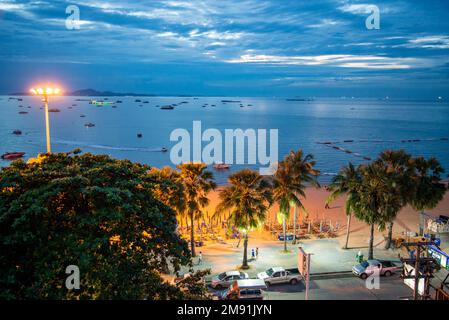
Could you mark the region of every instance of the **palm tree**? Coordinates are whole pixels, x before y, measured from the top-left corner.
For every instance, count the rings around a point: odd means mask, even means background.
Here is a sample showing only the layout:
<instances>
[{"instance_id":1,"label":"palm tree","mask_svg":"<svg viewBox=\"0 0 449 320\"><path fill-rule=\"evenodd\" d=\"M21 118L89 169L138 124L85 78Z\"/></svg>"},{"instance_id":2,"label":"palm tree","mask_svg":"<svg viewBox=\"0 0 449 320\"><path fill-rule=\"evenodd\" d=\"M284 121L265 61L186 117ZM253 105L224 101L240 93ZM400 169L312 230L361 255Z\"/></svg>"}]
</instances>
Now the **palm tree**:
<instances>
[{"instance_id":1,"label":"palm tree","mask_svg":"<svg viewBox=\"0 0 449 320\"><path fill-rule=\"evenodd\" d=\"M400 200L400 195L396 193L394 186L390 182L386 167L375 162L368 165L364 165L359 167L362 179L361 183L357 189L358 200L352 206L356 218L366 223L370 226L370 235L368 259L373 259L374 239L374 228L377 223L380 230L384 230L387 223L391 221L396 213L400 210L402 204Z\"/></svg>"},{"instance_id":2,"label":"palm tree","mask_svg":"<svg viewBox=\"0 0 449 320\"><path fill-rule=\"evenodd\" d=\"M360 187L361 181L360 171L351 163L349 163L348 166L344 167L340 170L339 174L333 178L329 186L330 191L331 193L328 198L326 202L328 204L332 203L337 198L345 194L347 195L345 202L345 212L347 217L346 234L346 240L343 249L348 249L349 238L351 221L352 213L354 205L359 201L357 190Z\"/></svg>"},{"instance_id":3,"label":"palm tree","mask_svg":"<svg viewBox=\"0 0 449 320\"><path fill-rule=\"evenodd\" d=\"M446 191L446 188L444 184L441 180L441 175L445 172L436 158L431 158L427 160L422 157L414 158L412 165L413 175L412 177L414 189L410 203L415 210L420 211L419 235L423 235L424 231L424 210L428 209L432 209L436 207L438 203L442 200Z\"/></svg>"},{"instance_id":4,"label":"palm tree","mask_svg":"<svg viewBox=\"0 0 449 320\"><path fill-rule=\"evenodd\" d=\"M283 226L284 242L284 251L287 251L286 222L289 218L290 210L291 206L299 207L305 210L303 205L301 199L306 197L305 191L306 187L305 183L310 183L318 187L319 185L315 178L319 175L319 171L314 169L315 163L312 155L303 156L302 150L295 152L292 151L285 159L278 164L278 168L273 178L273 199L279 203L279 217L281 218Z\"/></svg>"},{"instance_id":5,"label":"palm tree","mask_svg":"<svg viewBox=\"0 0 449 320\"><path fill-rule=\"evenodd\" d=\"M406 206L413 191L413 186L411 182L412 172L410 164L413 158L403 150L396 151L388 150L381 153L376 161L380 166L384 166L387 174L389 187L393 190L388 191L389 193L385 195L390 203L385 217L391 219L387 223L388 234L385 245L385 249L389 249L391 246L394 220L401 209ZM397 208L396 212L388 211L392 208ZM391 203L391 201L398 202L396 203Z\"/></svg>"},{"instance_id":6,"label":"palm tree","mask_svg":"<svg viewBox=\"0 0 449 320\"><path fill-rule=\"evenodd\" d=\"M179 179L183 186L186 206L186 210L190 219L191 229L190 237L192 257L195 257L194 221L201 215L202 209L209 204L208 193L212 190L217 186L213 180L213 173L207 170L207 165L202 163L187 163L176 166L180 171Z\"/></svg>"},{"instance_id":7,"label":"palm tree","mask_svg":"<svg viewBox=\"0 0 449 320\"><path fill-rule=\"evenodd\" d=\"M220 202L217 206L215 216L219 216L230 211L229 221L244 234L244 246L242 268L245 269L249 268L247 256L248 238L248 232L261 224L265 220L268 209L272 202L272 197L270 185L258 172L247 169L244 169L229 176L229 185L222 189L219 194Z\"/></svg>"},{"instance_id":8,"label":"palm tree","mask_svg":"<svg viewBox=\"0 0 449 320\"><path fill-rule=\"evenodd\" d=\"M291 168L292 168L293 174L299 185L303 184L303 189L305 189L304 183L307 183L315 187L319 188L320 186L317 180L317 178L320 174L319 170L313 169L316 164L313 160L313 156L309 154L304 157L302 149L297 151L298 152L291 151L289 155L286 157L286 161L289 163ZM297 243L296 242L297 216L297 206L295 202L289 204L294 206L294 212L293 231L294 235L293 244ZM301 192L298 196L304 196L305 192Z\"/></svg>"},{"instance_id":9,"label":"palm tree","mask_svg":"<svg viewBox=\"0 0 449 320\"><path fill-rule=\"evenodd\" d=\"M176 171L169 167L163 167L162 169L152 168L149 172L155 179L155 186L152 191L159 200L176 211L179 218L181 221L186 208L186 203L184 195L184 187L181 181L180 177L180 173Z\"/></svg>"}]
</instances>

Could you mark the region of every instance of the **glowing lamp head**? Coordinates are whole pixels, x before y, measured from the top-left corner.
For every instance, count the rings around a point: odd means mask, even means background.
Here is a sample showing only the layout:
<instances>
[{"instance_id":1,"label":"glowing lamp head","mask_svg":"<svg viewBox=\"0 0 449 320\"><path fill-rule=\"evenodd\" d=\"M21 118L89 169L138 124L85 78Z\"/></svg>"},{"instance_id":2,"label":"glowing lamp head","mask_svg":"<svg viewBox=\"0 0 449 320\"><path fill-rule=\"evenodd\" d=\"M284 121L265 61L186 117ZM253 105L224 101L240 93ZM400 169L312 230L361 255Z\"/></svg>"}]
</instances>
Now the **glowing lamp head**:
<instances>
[{"instance_id":1,"label":"glowing lamp head","mask_svg":"<svg viewBox=\"0 0 449 320\"><path fill-rule=\"evenodd\" d=\"M56 87L47 87L43 88L41 87L37 87L39 88L34 88L30 89L30 92L35 95L43 95L48 96L53 95L57 95L61 94L61 89Z\"/></svg>"}]
</instances>

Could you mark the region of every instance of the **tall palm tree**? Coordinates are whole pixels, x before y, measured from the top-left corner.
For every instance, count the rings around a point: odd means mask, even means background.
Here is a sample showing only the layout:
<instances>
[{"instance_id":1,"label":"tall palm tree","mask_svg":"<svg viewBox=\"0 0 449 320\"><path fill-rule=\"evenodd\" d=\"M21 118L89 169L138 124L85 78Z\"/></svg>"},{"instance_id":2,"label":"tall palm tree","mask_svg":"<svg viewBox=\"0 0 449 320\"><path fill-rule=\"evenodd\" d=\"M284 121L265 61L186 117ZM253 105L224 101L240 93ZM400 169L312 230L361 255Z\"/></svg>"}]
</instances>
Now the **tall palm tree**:
<instances>
[{"instance_id":1,"label":"tall palm tree","mask_svg":"<svg viewBox=\"0 0 449 320\"><path fill-rule=\"evenodd\" d=\"M422 157L418 157L413 160L412 166L413 174L412 178L414 187L415 187L410 204L415 210L420 211L419 228L419 234L423 236L424 230L424 210L435 208L439 202L443 199L446 189L446 188L443 182L442 184L441 175L445 172L436 158L430 158L427 160Z\"/></svg>"},{"instance_id":2,"label":"tall palm tree","mask_svg":"<svg viewBox=\"0 0 449 320\"><path fill-rule=\"evenodd\" d=\"M356 218L366 223L370 226L370 234L368 259L373 259L374 239L374 228L377 223L380 230L384 230L387 223L391 221L396 212L398 212L401 206L400 195L397 194L394 186L390 182L387 172L386 167L375 162L368 165L364 165L359 167L362 179L361 183L357 189L358 199L352 206Z\"/></svg>"},{"instance_id":3,"label":"tall palm tree","mask_svg":"<svg viewBox=\"0 0 449 320\"><path fill-rule=\"evenodd\" d=\"M215 216L220 216L230 211L228 219L232 224L244 234L244 244L242 268L245 269L249 268L247 256L248 240L248 232L257 227L265 220L267 212L272 202L272 195L270 185L258 172L248 169L244 169L229 176L229 185L222 189L219 194L220 201L216 209Z\"/></svg>"},{"instance_id":4,"label":"tall palm tree","mask_svg":"<svg viewBox=\"0 0 449 320\"><path fill-rule=\"evenodd\" d=\"M349 238L351 221L352 213L354 205L359 201L357 189L360 187L361 181L360 171L350 162L347 166L342 168L338 174L338 175L333 178L329 186L330 192L331 192L326 202L328 204L332 203L337 198L342 195L346 194L345 207L345 211L347 218L346 233L346 237L345 244L342 249L348 249Z\"/></svg>"},{"instance_id":5,"label":"tall palm tree","mask_svg":"<svg viewBox=\"0 0 449 320\"><path fill-rule=\"evenodd\" d=\"M394 220L401 209L406 206L409 201L410 197L413 193L411 162L412 162L412 157L403 150L394 151L390 150L386 150L381 153L376 161L380 166L384 166L386 171L390 191L385 195L390 203L385 216L390 218L390 221L386 221L387 225L388 233L385 245L385 249L389 249L391 246ZM392 208L397 208L396 212L388 211ZM391 204L391 201L394 201L398 203Z\"/></svg>"},{"instance_id":6,"label":"tall palm tree","mask_svg":"<svg viewBox=\"0 0 449 320\"><path fill-rule=\"evenodd\" d=\"M179 179L183 186L186 206L186 210L190 219L191 229L190 239L192 256L195 257L195 253L194 222L201 214L203 208L209 204L208 193L212 190L217 186L213 180L213 173L207 170L207 165L202 163L186 163L176 166L180 171Z\"/></svg>"},{"instance_id":7,"label":"tall palm tree","mask_svg":"<svg viewBox=\"0 0 449 320\"><path fill-rule=\"evenodd\" d=\"M294 177L297 181L297 184L304 185L304 190L306 183L318 188L320 187L317 178L321 172L313 168L317 163L313 160L313 156L309 154L310 155L303 156L303 150L298 150L297 152L291 151L287 156L285 160L289 163L292 169ZM295 236L293 240L293 244L297 243L296 242L297 218L297 209L298 207L295 202L289 203L294 207L293 232ZM298 196L302 196L302 194L298 194Z\"/></svg>"},{"instance_id":8,"label":"tall palm tree","mask_svg":"<svg viewBox=\"0 0 449 320\"><path fill-rule=\"evenodd\" d=\"M306 190L306 183L309 183L319 187L319 185L315 178L320 174L318 170L314 169L315 163L312 155L307 155L303 158L303 152L300 150L296 152L292 151L285 159L278 164L278 168L273 177L273 199L279 203L279 216L282 221L284 238L284 251L287 251L286 222L289 218L291 205L305 210L301 199L306 197L305 188Z\"/></svg>"}]
</instances>

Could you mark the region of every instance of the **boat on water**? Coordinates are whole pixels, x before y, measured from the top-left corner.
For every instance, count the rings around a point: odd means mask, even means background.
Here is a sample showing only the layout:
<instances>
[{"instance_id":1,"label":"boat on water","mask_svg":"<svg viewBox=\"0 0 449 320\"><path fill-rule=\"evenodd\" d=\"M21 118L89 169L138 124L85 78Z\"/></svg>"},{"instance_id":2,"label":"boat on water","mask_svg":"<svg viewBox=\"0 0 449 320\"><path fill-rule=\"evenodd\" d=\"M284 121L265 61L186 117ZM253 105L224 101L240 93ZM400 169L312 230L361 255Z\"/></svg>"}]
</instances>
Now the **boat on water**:
<instances>
[{"instance_id":1,"label":"boat on water","mask_svg":"<svg viewBox=\"0 0 449 320\"><path fill-rule=\"evenodd\" d=\"M87 123L86 122L85 127L92 128L90 127L95 127L95 124L91 123Z\"/></svg>"},{"instance_id":2,"label":"boat on water","mask_svg":"<svg viewBox=\"0 0 449 320\"><path fill-rule=\"evenodd\" d=\"M240 103L243 101L237 100L221 100L222 103Z\"/></svg>"},{"instance_id":3,"label":"boat on water","mask_svg":"<svg viewBox=\"0 0 449 320\"><path fill-rule=\"evenodd\" d=\"M113 102L105 101L100 101L102 100L98 101L96 100L92 100L88 103L94 105L108 105L113 104Z\"/></svg>"},{"instance_id":4,"label":"boat on water","mask_svg":"<svg viewBox=\"0 0 449 320\"><path fill-rule=\"evenodd\" d=\"M225 163L215 163L213 166L214 169L219 170L223 170L230 169L230 165Z\"/></svg>"},{"instance_id":5,"label":"boat on water","mask_svg":"<svg viewBox=\"0 0 449 320\"><path fill-rule=\"evenodd\" d=\"M47 111L49 112L56 113L61 112L61 110L56 108L52 108Z\"/></svg>"},{"instance_id":6,"label":"boat on water","mask_svg":"<svg viewBox=\"0 0 449 320\"><path fill-rule=\"evenodd\" d=\"M14 130L13 133L15 135L22 135L22 131L20 130Z\"/></svg>"},{"instance_id":7,"label":"boat on water","mask_svg":"<svg viewBox=\"0 0 449 320\"><path fill-rule=\"evenodd\" d=\"M25 152L9 152L5 153L0 157L4 160L13 160L21 158L25 155Z\"/></svg>"},{"instance_id":8,"label":"boat on water","mask_svg":"<svg viewBox=\"0 0 449 320\"><path fill-rule=\"evenodd\" d=\"M171 105L164 105L166 106L161 106L160 109L163 110L172 110L175 108Z\"/></svg>"},{"instance_id":9,"label":"boat on water","mask_svg":"<svg viewBox=\"0 0 449 320\"><path fill-rule=\"evenodd\" d=\"M28 112L26 111L22 111L18 112L20 114L25 115L23 114L28 114Z\"/></svg>"},{"instance_id":10,"label":"boat on water","mask_svg":"<svg viewBox=\"0 0 449 320\"><path fill-rule=\"evenodd\" d=\"M166 152L169 150L167 148L163 147L161 150L161 152Z\"/></svg>"}]
</instances>

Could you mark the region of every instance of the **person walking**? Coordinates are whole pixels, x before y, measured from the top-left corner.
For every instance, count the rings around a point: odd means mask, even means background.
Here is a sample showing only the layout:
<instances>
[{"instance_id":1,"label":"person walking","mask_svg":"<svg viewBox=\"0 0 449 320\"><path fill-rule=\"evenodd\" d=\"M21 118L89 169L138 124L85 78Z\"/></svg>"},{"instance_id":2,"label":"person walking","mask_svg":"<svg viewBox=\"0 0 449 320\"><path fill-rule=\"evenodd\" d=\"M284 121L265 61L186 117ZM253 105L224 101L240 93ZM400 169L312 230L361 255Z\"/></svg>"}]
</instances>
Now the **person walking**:
<instances>
[{"instance_id":1,"label":"person walking","mask_svg":"<svg viewBox=\"0 0 449 320\"><path fill-rule=\"evenodd\" d=\"M201 250L198 255L198 265L202 264L203 260L202 254Z\"/></svg>"},{"instance_id":2,"label":"person walking","mask_svg":"<svg viewBox=\"0 0 449 320\"><path fill-rule=\"evenodd\" d=\"M252 249L252 260L255 260L255 251L256 250Z\"/></svg>"},{"instance_id":3,"label":"person walking","mask_svg":"<svg viewBox=\"0 0 449 320\"><path fill-rule=\"evenodd\" d=\"M259 249L260 248L256 247L256 259L258 259L259 253Z\"/></svg>"}]
</instances>

